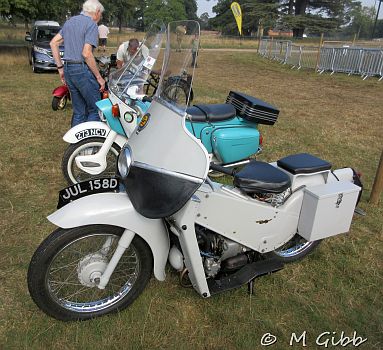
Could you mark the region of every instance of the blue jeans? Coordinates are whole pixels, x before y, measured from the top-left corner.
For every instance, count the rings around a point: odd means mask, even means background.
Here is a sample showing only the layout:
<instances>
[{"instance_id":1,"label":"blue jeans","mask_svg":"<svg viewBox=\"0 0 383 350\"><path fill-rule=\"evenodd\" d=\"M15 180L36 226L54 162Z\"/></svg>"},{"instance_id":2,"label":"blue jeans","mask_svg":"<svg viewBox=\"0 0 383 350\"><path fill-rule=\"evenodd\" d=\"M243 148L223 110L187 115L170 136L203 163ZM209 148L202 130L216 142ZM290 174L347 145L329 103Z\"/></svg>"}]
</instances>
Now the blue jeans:
<instances>
[{"instance_id":1,"label":"blue jeans","mask_svg":"<svg viewBox=\"0 0 383 350\"><path fill-rule=\"evenodd\" d=\"M100 96L99 85L93 74L85 63L81 64L64 64L64 73L65 79L71 94L73 113L71 127L87 121L99 121L98 109L95 103L100 100Z\"/></svg>"}]
</instances>

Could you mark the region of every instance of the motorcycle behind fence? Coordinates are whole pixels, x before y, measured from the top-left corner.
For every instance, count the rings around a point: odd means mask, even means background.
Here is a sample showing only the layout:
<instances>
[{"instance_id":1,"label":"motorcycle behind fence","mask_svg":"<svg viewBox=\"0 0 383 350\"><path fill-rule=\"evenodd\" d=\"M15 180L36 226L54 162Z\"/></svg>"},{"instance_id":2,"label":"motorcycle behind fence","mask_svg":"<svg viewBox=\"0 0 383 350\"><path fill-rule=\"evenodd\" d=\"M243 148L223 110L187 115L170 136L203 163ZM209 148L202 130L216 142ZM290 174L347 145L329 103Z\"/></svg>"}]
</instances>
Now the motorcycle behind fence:
<instances>
[{"instance_id":1,"label":"motorcycle behind fence","mask_svg":"<svg viewBox=\"0 0 383 350\"><path fill-rule=\"evenodd\" d=\"M166 85L162 75L156 95L137 127L118 155L118 177L93 179L73 185L60 192L58 210L47 218L59 227L42 242L32 257L28 272L28 284L30 295L39 308L49 315L60 320L83 320L123 310L127 307L142 293L152 274L160 281L165 281L165 266L167 262L180 273L182 284L189 284L204 298L247 284L251 288L254 278L280 270L285 263L302 259L316 247L321 240L348 231L361 190L361 183L354 169L346 168L333 170L329 162L309 154L293 154L271 163L252 160L239 173L211 163L207 150L186 126L187 106L171 99L164 89ZM184 24L187 29L183 43L199 34L199 23L194 21L170 22L167 32L168 41L162 71L181 72L189 68L191 60L190 49L184 47L177 53L176 27ZM233 176L233 185L225 185L211 181L208 176L209 167ZM253 118L253 100L243 97L241 108L248 118ZM122 91L138 91L138 79L131 79L119 86ZM144 64L149 70L154 58L148 56ZM159 43L159 35L151 39Z\"/></svg>"},{"instance_id":2,"label":"motorcycle behind fence","mask_svg":"<svg viewBox=\"0 0 383 350\"><path fill-rule=\"evenodd\" d=\"M62 169L65 179L71 184L97 177L113 176L118 153L133 132L150 105L151 99L149 95L156 92L160 79L158 74L161 70L158 57L161 49L153 39L159 35L154 25L143 40L142 44L130 63L110 74L108 84L108 97L98 102L99 113L101 118L104 122L88 122L80 124L70 129L62 138L69 144L62 158ZM242 93L230 91L225 104L198 104L187 108L186 128L196 137L200 140L208 152L210 161L228 167L232 167L245 164L262 150L262 137L258 129L259 124L273 125L277 119L279 112L276 108L260 100ZM192 76L187 72L187 68L175 70L173 67L161 76L163 93L170 100L189 105L193 97L193 91L191 85ZM156 60L153 66L144 60L143 51L148 51L152 60ZM252 103L246 116L241 106L248 101Z\"/></svg>"}]
</instances>

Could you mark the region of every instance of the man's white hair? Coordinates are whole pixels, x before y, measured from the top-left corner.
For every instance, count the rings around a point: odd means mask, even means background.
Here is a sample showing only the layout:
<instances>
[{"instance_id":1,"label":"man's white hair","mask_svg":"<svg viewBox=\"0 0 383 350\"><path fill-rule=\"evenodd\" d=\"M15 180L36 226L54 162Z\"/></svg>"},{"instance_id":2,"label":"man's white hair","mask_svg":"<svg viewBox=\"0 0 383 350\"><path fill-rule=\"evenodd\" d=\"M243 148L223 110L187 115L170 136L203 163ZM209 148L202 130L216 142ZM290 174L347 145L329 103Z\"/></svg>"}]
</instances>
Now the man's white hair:
<instances>
[{"instance_id":1,"label":"man's white hair","mask_svg":"<svg viewBox=\"0 0 383 350\"><path fill-rule=\"evenodd\" d=\"M102 4L97 0L88 0L83 3L83 12L93 14L97 12L97 10L100 10L101 14L104 10L104 8Z\"/></svg>"}]
</instances>

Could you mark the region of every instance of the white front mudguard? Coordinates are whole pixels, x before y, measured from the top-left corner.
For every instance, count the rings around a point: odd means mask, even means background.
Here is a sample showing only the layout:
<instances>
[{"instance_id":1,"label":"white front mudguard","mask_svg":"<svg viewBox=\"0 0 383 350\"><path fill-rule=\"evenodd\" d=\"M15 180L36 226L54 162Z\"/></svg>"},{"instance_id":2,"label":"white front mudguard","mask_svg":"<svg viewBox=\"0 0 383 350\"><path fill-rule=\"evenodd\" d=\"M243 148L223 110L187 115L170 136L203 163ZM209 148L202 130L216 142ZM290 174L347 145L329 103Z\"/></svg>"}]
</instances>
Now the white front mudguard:
<instances>
[{"instance_id":1,"label":"white front mudguard","mask_svg":"<svg viewBox=\"0 0 383 350\"><path fill-rule=\"evenodd\" d=\"M143 238L152 250L154 261L154 274L157 279L163 281L165 278L165 267L169 252L170 245L168 233L163 221L160 219L148 219L140 215L134 208L126 193L101 193L80 198L70 203L48 216L48 220L57 226L64 228L70 228L93 224L101 224L117 226L128 229Z\"/></svg>"},{"instance_id":2,"label":"white front mudguard","mask_svg":"<svg viewBox=\"0 0 383 350\"><path fill-rule=\"evenodd\" d=\"M92 137L101 137L106 138L111 129L107 124L103 122L92 121L90 122L85 122L77 125L68 130L64 136L63 135L63 140L68 143L73 144L77 143L84 139ZM118 134L114 142L121 147L126 143L127 139L123 135Z\"/></svg>"}]
</instances>

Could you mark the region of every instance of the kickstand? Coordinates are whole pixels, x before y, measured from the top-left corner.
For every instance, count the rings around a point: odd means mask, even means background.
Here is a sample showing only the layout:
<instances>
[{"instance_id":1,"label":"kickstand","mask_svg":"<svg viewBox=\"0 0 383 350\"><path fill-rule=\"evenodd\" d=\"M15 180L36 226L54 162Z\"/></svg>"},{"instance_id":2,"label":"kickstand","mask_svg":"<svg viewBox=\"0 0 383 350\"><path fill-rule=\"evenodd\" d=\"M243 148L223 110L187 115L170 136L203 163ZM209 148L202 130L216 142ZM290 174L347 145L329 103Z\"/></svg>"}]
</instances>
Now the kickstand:
<instances>
[{"instance_id":1,"label":"kickstand","mask_svg":"<svg viewBox=\"0 0 383 350\"><path fill-rule=\"evenodd\" d=\"M248 291L249 295L254 295L254 283L255 279L252 279L252 280L248 282Z\"/></svg>"}]
</instances>

